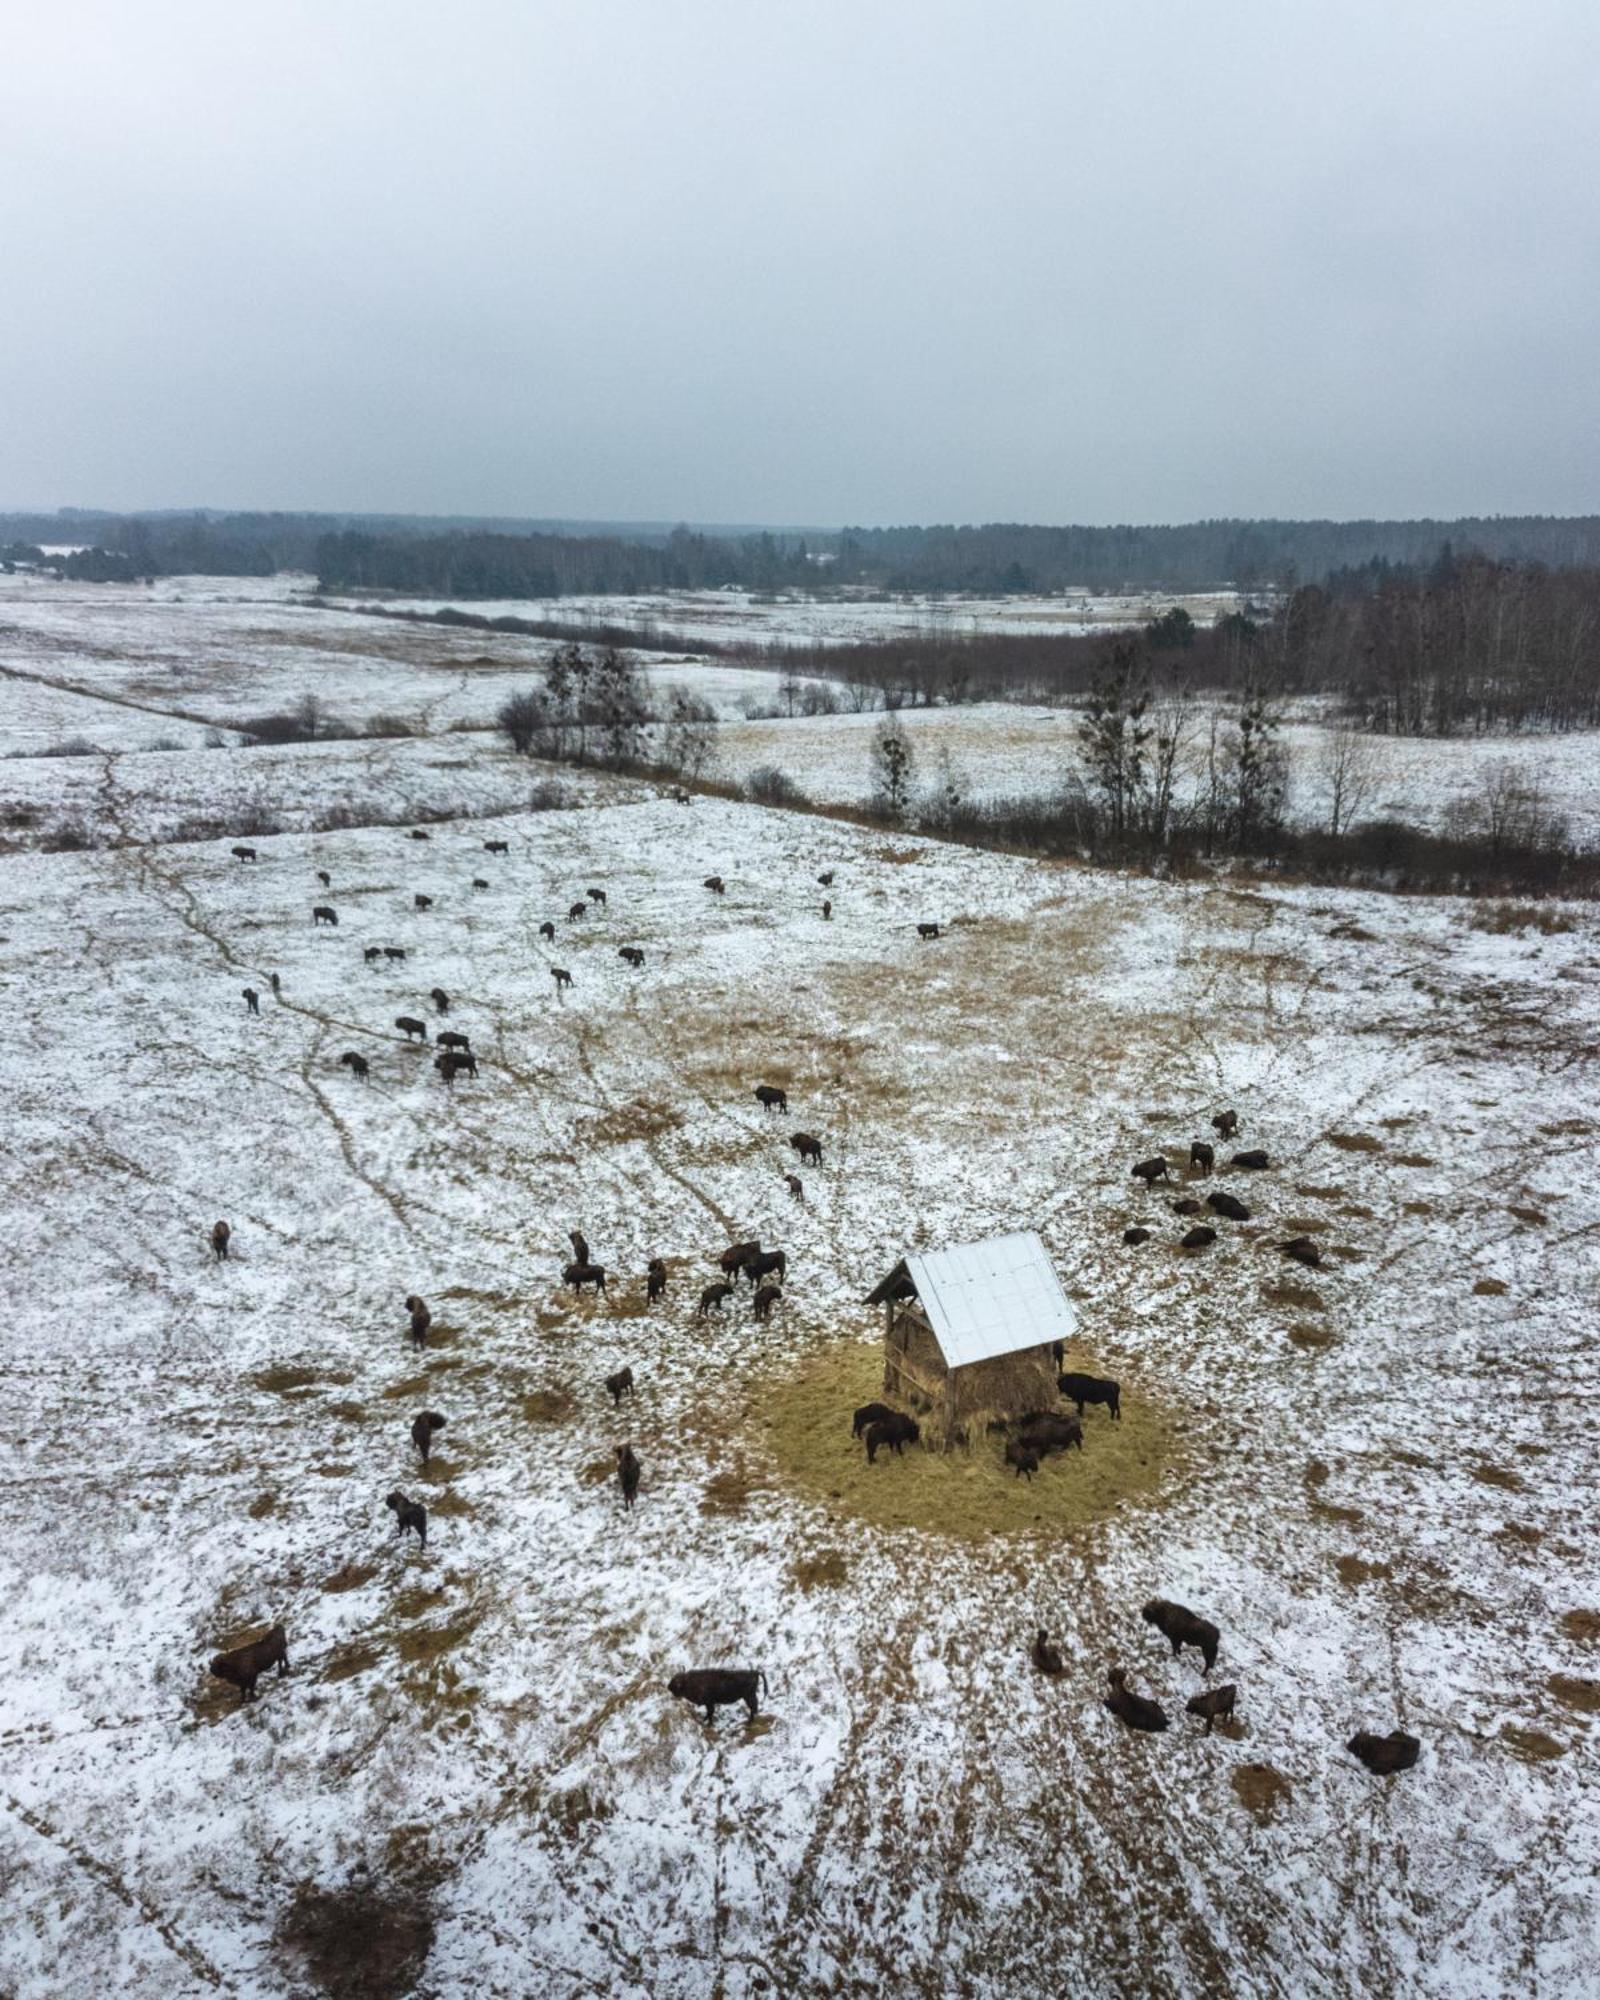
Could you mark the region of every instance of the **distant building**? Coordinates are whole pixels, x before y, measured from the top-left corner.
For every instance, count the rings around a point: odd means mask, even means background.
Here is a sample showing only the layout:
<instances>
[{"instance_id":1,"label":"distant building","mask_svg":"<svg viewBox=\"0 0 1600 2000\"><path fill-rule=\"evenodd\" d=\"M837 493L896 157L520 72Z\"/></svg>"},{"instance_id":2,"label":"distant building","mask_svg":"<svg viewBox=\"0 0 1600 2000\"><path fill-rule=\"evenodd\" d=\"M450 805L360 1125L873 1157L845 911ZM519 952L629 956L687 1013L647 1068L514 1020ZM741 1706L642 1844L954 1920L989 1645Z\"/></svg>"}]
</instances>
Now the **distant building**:
<instances>
[{"instance_id":1,"label":"distant building","mask_svg":"<svg viewBox=\"0 0 1600 2000\"><path fill-rule=\"evenodd\" d=\"M948 1432L1057 1405L1055 1343L1069 1341L1077 1331L1077 1318L1037 1233L1023 1232L990 1238L978 1243L906 1256L867 1297L867 1303L886 1308L884 1395Z\"/></svg>"}]
</instances>

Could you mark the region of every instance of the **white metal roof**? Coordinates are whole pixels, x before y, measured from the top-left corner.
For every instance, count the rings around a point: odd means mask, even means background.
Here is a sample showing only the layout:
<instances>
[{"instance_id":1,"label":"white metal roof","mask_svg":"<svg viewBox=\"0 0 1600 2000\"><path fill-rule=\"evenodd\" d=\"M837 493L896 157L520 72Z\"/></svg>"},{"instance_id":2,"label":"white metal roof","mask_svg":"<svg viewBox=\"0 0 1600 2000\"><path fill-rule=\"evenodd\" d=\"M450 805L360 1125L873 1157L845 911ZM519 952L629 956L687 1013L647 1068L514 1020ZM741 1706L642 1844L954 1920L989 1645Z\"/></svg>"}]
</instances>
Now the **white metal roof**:
<instances>
[{"instance_id":1,"label":"white metal roof","mask_svg":"<svg viewBox=\"0 0 1600 2000\"><path fill-rule=\"evenodd\" d=\"M1077 1328L1077 1315L1062 1289L1041 1239L1035 1232L1019 1232L905 1257L906 1267L949 1367L955 1368L990 1359L1024 1348L1073 1337Z\"/></svg>"}]
</instances>

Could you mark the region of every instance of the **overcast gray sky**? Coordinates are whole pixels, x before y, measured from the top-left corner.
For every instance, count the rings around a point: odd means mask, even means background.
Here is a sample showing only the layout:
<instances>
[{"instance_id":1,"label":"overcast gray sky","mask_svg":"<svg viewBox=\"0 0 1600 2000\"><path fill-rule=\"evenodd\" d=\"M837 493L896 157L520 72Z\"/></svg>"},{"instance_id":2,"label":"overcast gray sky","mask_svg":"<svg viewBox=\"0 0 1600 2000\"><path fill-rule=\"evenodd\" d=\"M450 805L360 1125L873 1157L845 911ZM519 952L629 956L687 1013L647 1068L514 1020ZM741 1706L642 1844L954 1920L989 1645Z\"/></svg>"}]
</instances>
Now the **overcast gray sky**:
<instances>
[{"instance_id":1,"label":"overcast gray sky","mask_svg":"<svg viewBox=\"0 0 1600 2000\"><path fill-rule=\"evenodd\" d=\"M0 43L0 505L223 505L778 522L1176 520L1216 514L1328 516L1600 511L1600 3L1589 0L690 0L83 0L9 10Z\"/></svg>"}]
</instances>

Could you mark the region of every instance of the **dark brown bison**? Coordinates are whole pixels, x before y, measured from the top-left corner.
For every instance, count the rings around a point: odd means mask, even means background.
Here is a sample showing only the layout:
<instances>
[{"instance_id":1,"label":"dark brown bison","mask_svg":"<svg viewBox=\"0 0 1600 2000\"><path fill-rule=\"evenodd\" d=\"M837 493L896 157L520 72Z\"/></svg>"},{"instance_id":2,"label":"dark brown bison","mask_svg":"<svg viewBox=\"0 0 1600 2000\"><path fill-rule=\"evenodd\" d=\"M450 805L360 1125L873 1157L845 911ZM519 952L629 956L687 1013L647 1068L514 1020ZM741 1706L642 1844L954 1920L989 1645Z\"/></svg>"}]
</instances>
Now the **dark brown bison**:
<instances>
[{"instance_id":1,"label":"dark brown bison","mask_svg":"<svg viewBox=\"0 0 1600 2000\"><path fill-rule=\"evenodd\" d=\"M416 1017L402 1016L394 1018L394 1026L405 1034L408 1041L414 1036L425 1045L429 1038L425 1023Z\"/></svg>"},{"instance_id":2,"label":"dark brown bison","mask_svg":"<svg viewBox=\"0 0 1600 2000\"><path fill-rule=\"evenodd\" d=\"M735 1243L719 1256L719 1267L726 1276L733 1277L751 1258L760 1254L761 1248L759 1240L753 1239Z\"/></svg>"},{"instance_id":3,"label":"dark brown bison","mask_svg":"<svg viewBox=\"0 0 1600 2000\"><path fill-rule=\"evenodd\" d=\"M1151 1187L1157 1179L1170 1179L1169 1165L1164 1155L1158 1155L1135 1164L1131 1170L1132 1176L1141 1180L1147 1187Z\"/></svg>"},{"instance_id":4,"label":"dark brown bison","mask_svg":"<svg viewBox=\"0 0 1600 2000\"><path fill-rule=\"evenodd\" d=\"M384 955L381 947L369 946L363 949L363 960L370 964L375 962Z\"/></svg>"},{"instance_id":5,"label":"dark brown bison","mask_svg":"<svg viewBox=\"0 0 1600 2000\"><path fill-rule=\"evenodd\" d=\"M667 1267L661 1258L652 1258L647 1267L647 1303L652 1304L665 1292L668 1278Z\"/></svg>"},{"instance_id":6,"label":"dark brown bison","mask_svg":"<svg viewBox=\"0 0 1600 2000\"><path fill-rule=\"evenodd\" d=\"M767 1085L755 1087L754 1094L756 1099L766 1110L787 1113L788 1104L786 1091L780 1087Z\"/></svg>"},{"instance_id":7,"label":"dark brown bison","mask_svg":"<svg viewBox=\"0 0 1600 2000\"><path fill-rule=\"evenodd\" d=\"M209 1665L211 1675L238 1687L243 1701L254 1700L258 1678L275 1664L281 1677L289 1671L285 1627L276 1623L262 1638L214 1656Z\"/></svg>"},{"instance_id":8,"label":"dark brown bison","mask_svg":"<svg viewBox=\"0 0 1600 2000\"><path fill-rule=\"evenodd\" d=\"M746 1259L742 1267L745 1275L754 1288L762 1280L775 1275L781 1280L786 1280L787 1260L785 1251L774 1250L769 1252L760 1252Z\"/></svg>"},{"instance_id":9,"label":"dark brown bison","mask_svg":"<svg viewBox=\"0 0 1600 2000\"><path fill-rule=\"evenodd\" d=\"M1270 1164L1268 1152L1258 1148L1235 1153L1229 1162L1233 1167L1249 1171L1259 1171L1266 1170Z\"/></svg>"},{"instance_id":10,"label":"dark brown bison","mask_svg":"<svg viewBox=\"0 0 1600 2000\"><path fill-rule=\"evenodd\" d=\"M472 888L476 891L485 891L489 889L491 885L486 878L474 877L472 880Z\"/></svg>"},{"instance_id":11,"label":"dark brown bison","mask_svg":"<svg viewBox=\"0 0 1600 2000\"><path fill-rule=\"evenodd\" d=\"M831 920L832 910L832 906L831 899L825 899L821 906L821 913L824 920Z\"/></svg>"},{"instance_id":12,"label":"dark brown bison","mask_svg":"<svg viewBox=\"0 0 1600 2000\"><path fill-rule=\"evenodd\" d=\"M1306 1267L1315 1269L1321 1266L1322 1258L1319 1246L1310 1237L1298 1236L1285 1241L1279 1247L1282 1253Z\"/></svg>"},{"instance_id":13,"label":"dark brown bison","mask_svg":"<svg viewBox=\"0 0 1600 2000\"><path fill-rule=\"evenodd\" d=\"M1108 1691L1105 1706L1129 1728L1149 1733L1165 1731L1169 1725L1167 1716L1157 1702L1134 1693L1127 1688L1124 1670L1114 1669L1107 1673Z\"/></svg>"},{"instance_id":14,"label":"dark brown bison","mask_svg":"<svg viewBox=\"0 0 1600 2000\"><path fill-rule=\"evenodd\" d=\"M428 1332L431 1325L431 1312L425 1301L417 1295L407 1295L404 1302L409 1318L409 1329L412 1342L419 1347L425 1345Z\"/></svg>"},{"instance_id":15,"label":"dark brown bison","mask_svg":"<svg viewBox=\"0 0 1600 2000\"><path fill-rule=\"evenodd\" d=\"M916 927L919 937L926 939L938 939L941 935L941 926L935 922L919 922Z\"/></svg>"},{"instance_id":16,"label":"dark brown bison","mask_svg":"<svg viewBox=\"0 0 1600 2000\"><path fill-rule=\"evenodd\" d=\"M854 1413L852 1427L854 1437L859 1438L869 1426L895 1414L889 1405L879 1402L872 1402L858 1408Z\"/></svg>"},{"instance_id":17,"label":"dark brown bison","mask_svg":"<svg viewBox=\"0 0 1600 2000\"><path fill-rule=\"evenodd\" d=\"M450 1007L449 994L443 989L437 986L430 991L430 997L437 1011L441 1015L448 1014Z\"/></svg>"},{"instance_id":18,"label":"dark brown bison","mask_svg":"<svg viewBox=\"0 0 1600 2000\"><path fill-rule=\"evenodd\" d=\"M356 1051L345 1051L338 1060L340 1064L348 1068L354 1077L365 1082L368 1078L370 1066L367 1059Z\"/></svg>"},{"instance_id":19,"label":"dark brown bison","mask_svg":"<svg viewBox=\"0 0 1600 2000\"><path fill-rule=\"evenodd\" d=\"M898 1457L902 1455L905 1445L920 1442L920 1426L913 1418L897 1413L892 1413L873 1423L866 1431L865 1440L867 1460L869 1464L875 1463L878 1450L887 1447Z\"/></svg>"},{"instance_id":20,"label":"dark brown bison","mask_svg":"<svg viewBox=\"0 0 1600 2000\"><path fill-rule=\"evenodd\" d=\"M468 1049L464 1051L446 1050L436 1055L434 1066L447 1088L452 1088L458 1076L465 1074L477 1079L479 1073L475 1055Z\"/></svg>"},{"instance_id":21,"label":"dark brown bison","mask_svg":"<svg viewBox=\"0 0 1600 2000\"><path fill-rule=\"evenodd\" d=\"M392 963L406 962L407 957L406 948L392 946L382 947L384 959Z\"/></svg>"},{"instance_id":22,"label":"dark brown bison","mask_svg":"<svg viewBox=\"0 0 1600 2000\"><path fill-rule=\"evenodd\" d=\"M697 1316L706 1317L712 1309L720 1310L723 1303L733 1292L733 1285L724 1281L719 1281L706 1286L702 1291L697 1308Z\"/></svg>"},{"instance_id":23,"label":"dark brown bison","mask_svg":"<svg viewBox=\"0 0 1600 2000\"><path fill-rule=\"evenodd\" d=\"M1251 1212L1245 1204L1232 1194L1219 1190L1207 1196L1206 1205L1215 1213L1223 1218L1240 1222L1249 1220Z\"/></svg>"},{"instance_id":24,"label":"dark brown bison","mask_svg":"<svg viewBox=\"0 0 1600 2000\"><path fill-rule=\"evenodd\" d=\"M1112 1380L1094 1377L1085 1373L1063 1372L1057 1377L1058 1389L1063 1397L1074 1402L1079 1419L1083 1416L1086 1405L1105 1406L1113 1420L1120 1421L1120 1385Z\"/></svg>"},{"instance_id":25,"label":"dark brown bison","mask_svg":"<svg viewBox=\"0 0 1600 2000\"><path fill-rule=\"evenodd\" d=\"M414 908L419 912L431 909L434 899L430 896L417 891L414 895Z\"/></svg>"},{"instance_id":26,"label":"dark brown bison","mask_svg":"<svg viewBox=\"0 0 1600 2000\"><path fill-rule=\"evenodd\" d=\"M1014 1438L1043 1457L1075 1448L1081 1452L1083 1448L1082 1426L1077 1418L1063 1413L1034 1411L1017 1420L1013 1428Z\"/></svg>"},{"instance_id":27,"label":"dark brown bison","mask_svg":"<svg viewBox=\"0 0 1600 2000\"><path fill-rule=\"evenodd\" d=\"M1017 1438L1010 1438L1005 1447L1005 1462L1014 1468L1014 1476L1027 1476L1030 1480L1040 1467L1040 1456L1037 1449Z\"/></svg>"},{"instance_id":28,"label":"dark brown bison","mask_svg":"<svg viewBox=\"0 0 1600 2000\"><path fill-rule=\"evenodd\" d=\"M546 921L539 925L539 936L549 942L554 941L557 932L553 922Z\"/></svg>"},{"instance_id":29,"label":"dark brown bison","mask_svg":"<svg viewBox=\"0 0 1600 2000\"><path fill-rule=\"evenodd\" d=\"M419 1548L425 1550L427 1535L427 1509L422 1503L413 1501L398 1489L387 1495L384 1505L395 1514L396 1532L401 1537L414 1532L419 1539Z\"/></svg>"},{"instance_id":30,"label":"dark brown bison","mask_svg":"<svg viewBox=\"0 0 1600 2000\"><path fill-rule=\"evenodd\" d=\"M703 885L707 889L719 896L725 894L725 885L722 878L714 875L705 879Z\"/></svg>"},{"instance_id":31,"label":"dark brown bison","mask_svg":"<svg viewBox=\"0 0 1600 2000\"><path fill-rule=\"evenodd\" d=\"M1419 1760L1421 1745L1419 1739L1396 1728L1383 1737L1364 1730L1356 1733L1346 1745L1347 1750L1361 1761L1370 1772L1376 1775L1390 1775L1412 1768Z\"/></svg>"},{"instance_id":32,"label":"dark brown bison","mask_svg":"<svg viewBox=\"0 0 1600 2000\"><path fill-rule=\"evenodd\" d=\"M1182 1216L1193 1216L1199 1214L1202 1209L1202 1205L1198 1198L1186 1197L1172 1203L1172 1209L1175 1214Z\"/></svg>"},{"instance_id":33,"label":"dark brown bison","mask_svg":"<svg viewBox=\"0 0 1600 2000\"><path fill-rule=\"evenodd\" d=\"M1144 1243L1150 1239L1151 1233L1148 1229L1137 1226L1133 1226L1124 1230L1122 1240L1124 1244L1133 1247Z\"/></svg>"},{"instance_id":34,"label":"dark brown bison","mask_svg":"<svg viewBox=\"0 0 1600 2000\"><path fill-rule=\"evenodd\" d=\"M427 831L420 829L412 829L409 833L409 838L414 841L427 841L431 838Z\"/></svg>"},{"instance_id":35,"label":"dark brown bison","mask_svg":"<svg viewBox=\"0 0 1600 2000\"><path fill-rule=\"evenodd\" d=\"M795 1133L790 1136L789 1143L803 1162L820 1165L822 1156L822 1142L817 1136L807 1133Z\"/></svg>"},{"instance_id":36,"label":"dark brown bison","mask_svg":"<svg viewBox=\"0 0 1600 2000\"><path fill-rule=\"evenodd\" d=\"M253 847L242 845L236 845L231 848L231 852L235 858L242 862L253 862L257 860L257 852Z\"/></svg>"},{"instance_id":37,"label":"dark brown bison","mask_svg":"<svg viewBox=\"0 0 1600 2000\"><path fill-rule=\"evenodd\" d=\"M1049 1640L1045 1628L1038 1628L1030 1652L1030 1660L1035 1669L1049 1678L1059 1678L1065 1673L1065 1664L1061 1653Z\"/></svg>"},{"instance_id":38,"label":"dark brown bison","mask_svg":"<svg viewBox=\"0 0 1600 2000\"><path fill-rule=\"evenodd\" d=\"M606 1291L606 1270L604 1266L590 1263L573 1262L564 1267L563 1282L573 1289L575 1293L580 1294L584 1285L592 1285L600 1294Z\"/></svg>"},{"instance_id":39,"label":"dark brown bison","mask_svg":"<svg viewBox=\"0 0 1600 2000\"><path fill-rule=\"evenodd\" d=\"M432 1440L436 1433L446 1427L447 1419L437 1412L424 1411L415 1418L411 1427L412 1441L419 1451L423 1465L427 1466L430 1460Z\"/></svg>"},{"instance_id":40,"label":"dark brown bison","mask_svg":"<svg viewBox=\"0 0 1600 2000\"><path fill-rule=\"evenodd\" d=\"M819 874L816 879L819 885L825 887L831 887L834 883L836 871L831 869Z\"/></svg>"},{"instance_id":41,"label":"dark brown bison","mask_svg":"<svg viewBox=\"0 0 1600 2000\"><path fill-rule=\"evenodd\" d=\"M483 850L490 853L506 855L509 851L509 847L507 842L503 840L492 840L483 842Z\"/></svg>"},{"instance_id":42,"label":"dark brown bison","mask_svg":"<svg viewBox=\"0 0 1600 2000\"><path fill-rule=\"evenodd\" d=\"M1238 1129L1239 1119L1237 1111L1229 1110L1215 1115L1210 1121L1214 1130L1219 1138L1228 1139L1234 1137Z\"/></svg>"},{"instance_id":43,"label":"dark brown bison","mask_svg":"<svg viewBox=\"0 0 1600 2000\"><path fill-rule=\"evenodd\" d=\"M569 988L573 985L572 975L568 969L559 967L551 967L551 972L558 992L565 988Z\"/></svg>"},{"instance_id":44,"label":"dark brown bison","mask_svg":"<svg viewBox=\"0 0 1600 2000\"><path fill-rule=\"evenodd\" d=\"M1217 1232L1212 1226L1202 1224L1191 1228L1180 1240L1180 1247L1187 1251L1195 1251L1209 1247L1217 1241Z\"/></svg>"},{"instance_id":45,"label":"dark brown bison","mask_svg":"<svg viewBox=\"0 0 1600 2000\"><path fill-rule=\"evenodd\" d=\"M1235 1684L1226 1684L1215 1688L1202 1691L1189 1698L1185 1705L1186 1713L1205 1719L1205 1734L1209 1736L1217 1719L1232 1719L1235 1709L1237 1689Z\"/></svg>"},{"instance_id":46,"label":"dark brown bison","mask_svg":"<svg viewBox=\"0 0 1600 2000\"><path fill-rule=\"evenodd\" d=\"M1196 1140L1191 1142L1189 1163L1192 1171L1196 1169L1203 1174L1208 1174L1213 1170L1215 1158L1214 1148L1210 1144Z\"/></svg>"},{"instance_id":47,"label":"dark brown bison","mask_svg":"<svg viewBox=\"0 0 1600 2000\"><path fill-rule=\"evenodd\" d=\"M331 875L326 870L317 870L317 878L325 889L331 889Z\"/></svg>"},{"instance_id":48,"label":"dark brown bison","mask_svg":"<svg viewBox=\"0 0 1600 2000\"><path fill-rule=\"evenodd\" d=\"M323 905L313 906L313 913L314 924L326 924L333 927L337 927L339 921L337 913L331 906Z\"/></svg>"},{"instance_id":49,"label":"dark brown bison","mask_svg":"<svg viewBox=\"0 0 1600 2000\"><path fill-rule=\"evenodd\" d=\"M259 1016L259 996L256 990L250 987L244 987L242 991L242 996L250 1014Z\"/></svg>"},{"instance_id":50,"label":"dark brown bison","mask_svg":"<svg viewBox=\"0 0 1600 2000\"><path fill-rule=\"evenodd\" d=\"M585 919L589 913L589 904L585 901L579 901L570 905L567 914L567 921L571 923Z\"/></svg>"},{"instance_id":51,"label":"dark brown bison","mask_svg":"<svg viewBox=\"0 0 1600 2000\"><path fill-rule=\"evenodd\" d=\"M467 1050L470 1046L470 1036L459 1031L440 1031L436 1036L437 1047L443 1049Z\"/></svg>"},{"instance_id":52,"label":"dark brown bison","mask_svg":"<svg viewBox=\"0 0 1600 2000\"><path fill-rule=\"evenodd\" d=\"M586 1237L581 1229L575 1228L569 1231L569 1242L572 1248L574 1260L585 1265L591 1261L590 1247Z\"/></svg>"},{"instance_id":53,"label":"dark brown bison","mask_svg":"<svg viewBox=\"0 0 1600 2000\"><path fill-rule=\"evenodd\" d=\"M590 887L585 892L588 899L598 905L603 906L607 905L607 895L604 889L597 887Z\"/></svg>"},{"instance_id":54,"label":"dark brown bison","mask_svg":"<svg viewBox=\"0 0 1600 2000\"><path fill-rule=\"evenodd\" d=\"M782 1295L781 1287L773 1284L759 1286L754 1295L753 1302L754 1319L759 1322L766 1322L774 1306L781 1301Z\"/></svg>"},{"instance_id":55,"label":"dark brown bison","mask_svg":"<svg viewBox=\"0 0 1600 2000\"><path fill-rule=\"evenodd\" d=\"M618 1464L618 1481L625 1510L630 1512L635 1503L641 1479L641 1466L630 1444L615 1447Z\"/></svg>"},{"instance_id":56,"label":"dark brown bison","mask_svg":"<svg viewBox=\"0 0 1600 2000\"><path fill-rule=\"evenodd\" d=\"M804 1202L804 1186L800 1177L791 1173L786 1173L784 1177L787 1190L792 1199Z\"/></svg>"},{"instance_id":57,"label":"dark brown bison","mask_svg":"<svg viewBox=\"0 0 1600 2000\"><path fill-rule=\"evenodd\" d=\"M210 1233L210 1241L215 1260L219 1262L228 1260L231 1231L229 1224L223 1220L217 1220Z\"/></svg>"},{"instance_id":58,"label":"dark brown bison","mask_svg":"<svg viewBox=\"0 0 1600 2000\"><path fill-rule=\"evenodd\" d=\"M759 1713L759 1698L766 1688L766 1678L762 1670L701 1669L677 1673L668 1683L669 1693L705 1711L707 1725L714 1723L715 1710L720 1706L744 1703L752 1720Z\"/></svg>"},{"instance_id":59,"label":"dark brown bison","mask_svg":"<svg viewBox=\"0 0 1600 2000\"><path fill-rule=\"evenodd\" d=\"M634 969L642 969L645 962L645 953L640 947L621 947L617 955Z\"/></svg>"},{"instance_id":60,"label":"dark brown bison","mask_svg":"<svg viewBox=\"0 0 1600 2000\"><path fill-rule=\"evenodd\" d=\"M1166 1600L1151 1600L1142 1607L1141 1618L1161 1631L1171 1644L1173 1657L1177 1659L1183 1645L1193 1646L1202 1653L1207 1674L1215 1667L1220 1637L1218 1627L1184 1607Z\"/></svg>"},{"instance_id":61,"label":"dark brown bison","mask_svg":"<svg viewBox=\"0 0 1600 2000\"><path fill-rule=\"evenodd\" d=\"M604 1379L604 1386L612 1399L614 1408L619 1408L624 1396L632 1397L635 1390L634 1376L631 1366L625 1366Z\"/></svg>"}]
</instances>

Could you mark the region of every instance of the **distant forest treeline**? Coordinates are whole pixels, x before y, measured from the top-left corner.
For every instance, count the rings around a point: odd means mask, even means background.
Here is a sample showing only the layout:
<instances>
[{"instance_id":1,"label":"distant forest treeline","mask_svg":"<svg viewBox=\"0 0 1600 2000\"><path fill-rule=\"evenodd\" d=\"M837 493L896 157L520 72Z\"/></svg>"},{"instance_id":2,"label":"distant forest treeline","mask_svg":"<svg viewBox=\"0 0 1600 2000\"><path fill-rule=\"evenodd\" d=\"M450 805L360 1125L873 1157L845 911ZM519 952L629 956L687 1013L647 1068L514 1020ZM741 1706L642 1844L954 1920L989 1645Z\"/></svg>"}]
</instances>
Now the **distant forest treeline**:
<instances>
[{"instance_id":1,"label":"distant forest treeline","mask_svg":"<svg viewBox=\"0 0 1600 2000\"><path fill-rule=\"evenodd\" d=\"M1207 521L1175 526L1050 527L1010 524L771 532L367 515L196 512L131 515L67 509L56 514L0 514L0 543L21 551L47 544L85 544L76 575L263 575L285 570L314 572L328 591L389 591L428 596L530 598L734 586L756 589L863 587L892 591L961 591L1006 594L1064 589L1283 590L1305 582L1370 592L1392 571L1425 570L1449 554L1560 568L1600 565L1600 517L1495 517L1441 521Z\"/></svg>"}]
</instances>

